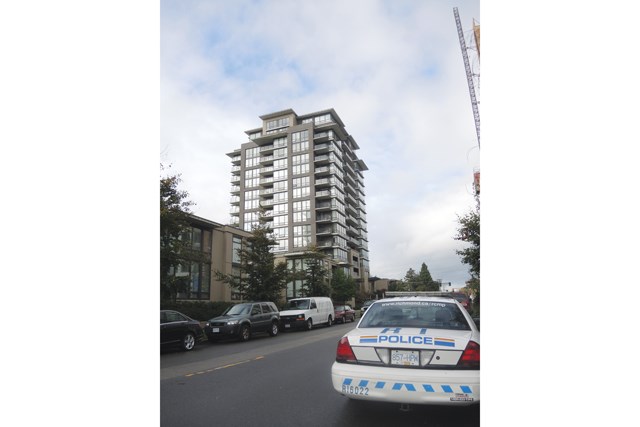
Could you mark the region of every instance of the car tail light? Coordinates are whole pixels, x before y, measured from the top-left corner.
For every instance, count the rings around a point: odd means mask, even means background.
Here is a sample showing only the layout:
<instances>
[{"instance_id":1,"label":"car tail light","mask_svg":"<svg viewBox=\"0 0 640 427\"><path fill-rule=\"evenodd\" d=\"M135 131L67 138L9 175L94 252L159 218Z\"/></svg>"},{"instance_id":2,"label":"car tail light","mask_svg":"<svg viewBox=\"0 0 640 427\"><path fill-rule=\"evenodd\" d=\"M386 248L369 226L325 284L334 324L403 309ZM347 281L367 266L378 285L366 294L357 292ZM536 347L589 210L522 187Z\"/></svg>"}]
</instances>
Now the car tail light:
<instances>
[{"instance_id":1,"label":"car tail light","mask_svg":"<svg viewBox=\"0 0 640 427\"><path fill-rule=\"evenodd\" d=\"M469 341L457 365L458 368L475 369L480 369L480 345L473 341Z\"/></svg>"},{"instance_id":2,"label":"car tail light","mask_svg":"<svg viewBox=\"0 0 640 427\"><path fill-rule=\"evenodd\" d=\"M356 362L356 358L350 345L347 336L340 339L337 347L336 358L336 362L344 363L349 362Z\"/></svg>"}]
</instances>

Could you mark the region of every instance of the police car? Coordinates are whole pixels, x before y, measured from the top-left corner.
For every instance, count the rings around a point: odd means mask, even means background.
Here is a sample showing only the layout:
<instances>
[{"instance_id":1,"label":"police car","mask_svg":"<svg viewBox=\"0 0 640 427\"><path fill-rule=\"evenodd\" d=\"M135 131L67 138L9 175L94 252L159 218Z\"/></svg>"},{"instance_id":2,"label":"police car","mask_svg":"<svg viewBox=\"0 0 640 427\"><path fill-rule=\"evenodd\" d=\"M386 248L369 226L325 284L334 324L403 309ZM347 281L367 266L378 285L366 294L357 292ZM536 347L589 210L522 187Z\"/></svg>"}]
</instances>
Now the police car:
<instances>
[{"instance_id":1,"label":"police car","mask_svg":"<svg viewBox=\"0 0 640 427\"><path fill-rule=\"evenodd\" d=\"M370 306L356 327L341 338L337 346L336 359L331 369L332 382L335 390L351 399L393 402L404 404L471 405L480 403L480 332L467 311L454 298L426 296L402 296L379 300Z\"/></svg>"}]
</instances>

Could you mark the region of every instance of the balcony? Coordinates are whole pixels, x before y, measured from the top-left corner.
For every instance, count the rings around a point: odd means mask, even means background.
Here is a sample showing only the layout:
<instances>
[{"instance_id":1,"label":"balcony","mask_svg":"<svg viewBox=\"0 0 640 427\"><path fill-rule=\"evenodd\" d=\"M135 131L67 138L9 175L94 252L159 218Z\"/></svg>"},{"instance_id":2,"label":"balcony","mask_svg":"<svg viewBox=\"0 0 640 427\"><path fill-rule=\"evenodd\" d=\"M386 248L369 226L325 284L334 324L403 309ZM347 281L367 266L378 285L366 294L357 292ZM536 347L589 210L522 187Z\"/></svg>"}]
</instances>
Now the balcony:
<instances>
[{"instance_id":1,"label":"balcony","mask_svg":"<svg viewBox=\"0 0 640 427\"><path fill-rule=\"evenodd\" d=\"M266 178L260 178L259 182L261 186L262 185L266 184L271 183L274 181L273 177L268 177Z\"/></svg>"},{"instance_id":2,"label":"balcony","mask_svg":"<svg viewBox=\"0 0 640 427\"><path fill-rule=\"evenodd\" d=\"M274 189L273 187L271 188L267 188L259 190L259 194L262 195L268 195L274 193Z\"/></svg>"}]
</instances>

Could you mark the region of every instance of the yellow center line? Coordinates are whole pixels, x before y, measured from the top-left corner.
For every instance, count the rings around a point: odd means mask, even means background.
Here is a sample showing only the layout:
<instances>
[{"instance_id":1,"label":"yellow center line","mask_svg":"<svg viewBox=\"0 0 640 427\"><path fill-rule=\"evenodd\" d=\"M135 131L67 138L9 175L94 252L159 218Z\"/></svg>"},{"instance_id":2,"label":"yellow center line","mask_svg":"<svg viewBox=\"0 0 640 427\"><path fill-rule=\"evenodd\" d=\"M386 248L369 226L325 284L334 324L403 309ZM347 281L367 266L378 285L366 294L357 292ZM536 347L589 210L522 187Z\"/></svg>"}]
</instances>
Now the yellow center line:
<instances>
[{"instance_id":1,"label":"yellow center line","mask_svg":"<svg viewBox=\"0 0 640 427\"><path fill-rule=\"evenodd\" d=\"M190 377L196 375L200 375L205 373L209 373L218 370L228 368L236 366L254 361L260 360L265 358L265 356L257 356L256 358L242 361L221 366L203 371L201 371L193 373L185 374L185 377Z\"/></svg>"}]
</instances>

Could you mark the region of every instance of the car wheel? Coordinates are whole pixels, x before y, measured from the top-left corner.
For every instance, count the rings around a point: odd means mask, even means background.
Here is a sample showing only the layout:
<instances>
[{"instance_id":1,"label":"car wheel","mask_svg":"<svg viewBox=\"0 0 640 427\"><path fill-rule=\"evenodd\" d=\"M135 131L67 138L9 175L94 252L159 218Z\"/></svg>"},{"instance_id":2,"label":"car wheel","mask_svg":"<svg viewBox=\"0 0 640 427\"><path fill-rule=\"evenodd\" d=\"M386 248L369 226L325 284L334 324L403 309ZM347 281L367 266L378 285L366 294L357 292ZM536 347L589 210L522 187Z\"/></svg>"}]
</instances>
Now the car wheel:
<instances>
[{"instance_id":1,"label":"car wheel","mask_svg":"<svg viewBox=\"0 0 640 427\"><path fill-rule=\"evenodd\" d=\"M328 327L332 326L333 322L331 315L330 317L329 315L327 323L327 327Z\"/></svg>"},{"instance_id":2,"label":"car wheel","mask_svg":"<svg viewBox=\"0 0 640 427\"><path fill-rule=\"evenodd\" d=\"M269 332L269 335L272 336L272 337L277 335L279 331L279 327L277 322L272 322L271 328Z\"/></svg>"},{"instance_id":3,"label":"car wheel","mask_svg":"<svg viewBox=\"0 0 640 427\"><path fill-rule=\"evenodd\" d=\"M182 348L184 351L188 351L192 350L195 346L196 342L194 334L190 332L189 332L183 337L182 344Z\"/></svg>"},{"instance_id":4,"label":"car wheel","mask_svg":"<svg viewBox=\"0 0 640 427\"><path fill-rule=\"evenodd\" d=\"M248 341L250 338L251 334L250 327L246 324L241 326L239 337L240 341Z\"/></svg>"},{"instance_id":5,"label":"car wheel","mask_svg":"<svg viewBox=\"0 0 640 427\"><path fill-rule=\"evenodd\" d=\"M306 330L311 330L313 326L313 322L311 318L307 320L306 326Z\"/></svg>"}]
</instances>

